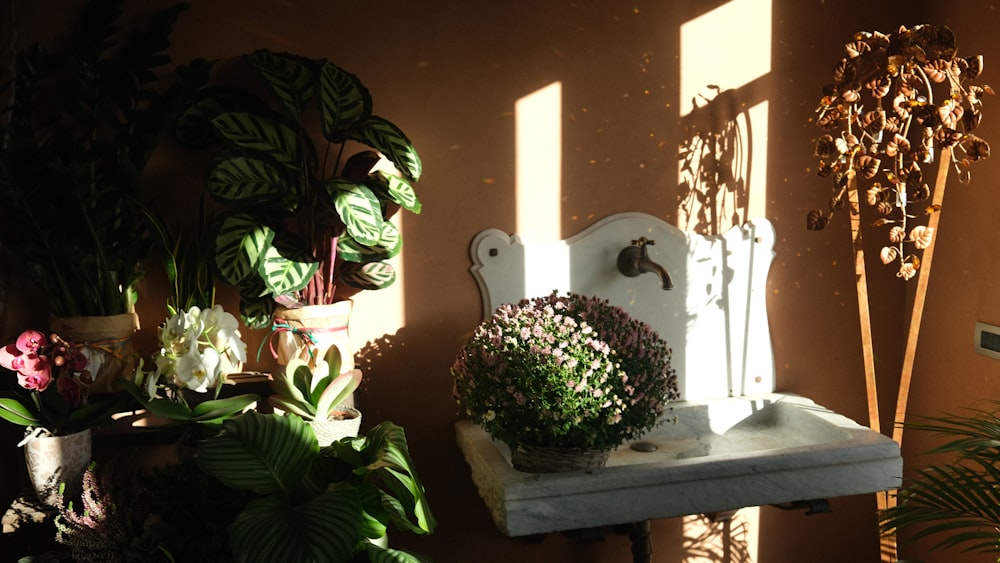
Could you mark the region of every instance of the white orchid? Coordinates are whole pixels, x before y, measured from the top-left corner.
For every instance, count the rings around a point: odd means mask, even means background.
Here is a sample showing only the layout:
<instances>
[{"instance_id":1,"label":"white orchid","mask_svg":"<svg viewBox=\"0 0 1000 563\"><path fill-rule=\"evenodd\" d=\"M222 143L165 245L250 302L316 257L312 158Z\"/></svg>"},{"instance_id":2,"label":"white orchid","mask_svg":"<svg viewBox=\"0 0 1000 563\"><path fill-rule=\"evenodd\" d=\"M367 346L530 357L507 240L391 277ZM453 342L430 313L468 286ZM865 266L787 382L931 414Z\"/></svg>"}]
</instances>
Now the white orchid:
<instances>
[{"instance_id":1,"label":"white orchid","mask_svg":"<svg viewBox=\"0 0 1000 563\"><path fill-rule=\"evenodd\" d=\"M233 315L224 311L220 304L204 310L197 307L175 313L165 322L160 331L161 348L155 358L156 371L145 382L147 396L154 397L162 383L181 389L189 389L194 392L205 393L222 385L226 375L238 369L246 359L246 345L241 338L238 321Z\"/></svg>"}]
</instances>

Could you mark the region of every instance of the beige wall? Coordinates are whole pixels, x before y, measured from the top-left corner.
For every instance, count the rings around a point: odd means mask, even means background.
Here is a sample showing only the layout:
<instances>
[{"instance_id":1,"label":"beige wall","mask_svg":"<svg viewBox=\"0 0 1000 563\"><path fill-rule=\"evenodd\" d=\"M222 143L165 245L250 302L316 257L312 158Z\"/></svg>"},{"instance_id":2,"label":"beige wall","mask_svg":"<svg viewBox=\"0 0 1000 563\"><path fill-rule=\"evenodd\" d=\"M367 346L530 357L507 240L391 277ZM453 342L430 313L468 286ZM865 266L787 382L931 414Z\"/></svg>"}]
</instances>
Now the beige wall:
<instances>
[{"instance_id":1,"label":"beige wall","mask_svg":"<svg viewBox=\"0 0 1000 563\"><path fill-rule=\"evenodd\" d=\"M363 353L367 376L360 395L367 425L387 418L404 426L441 527L427 539L396 533L392 543L426 553L439 562L605 562L629 560L629 541L613 534L603 543L582 545L555 533L536 545L502 536L493 526L454 441L453 423L461 416L451 396L449 367L463 336L481 319L480 298L469 269L468 247L474 234L488 227L514 231L514 106L518 99L557 80L563 87L561 234L568 237L614 211L640 210L676 221L677 149L686 136L679 114L680 27L725 1L565 1L511 2L426 0L422 2L202 0L179 18L171 51L175 64L197 57L224 59L261 47L326 58L359 75L373 94L376 112L398 123L417 145L426 171L417 188L425 208L421 215L404 217L403 285L390 295L367 294L358 299L353 336ZM766 172L767 184L748 188L766 202L766 215L778 229L777 257L767 285L779 389L805 395L865 423L867 414L851 250L846 222L839 221L821 234L804 230L806 210L826 204L828 184L814 175L812 112L843 44L858 30L891 31L900 24L947 23L956 30L964 54L985 53L987 84L1000 57L992 39L1000 19L985 0L951 3L773 0L770 72L736 94L737 103L769 102L768 149L752 161ZM926 414L959 409L996 395L996 364L971 352L974 321L1000 322L997 251L996 160L977 165L971 186L949 185L917 360L909 412ZM812 516L762 508L752 547L766 563L877 561L874 496L832 499L833 513ZM889 427L909 314L906 286L880 265L869 266L883 426ZM705 541L676 519L653 522L654 562L743 561L740 526L711 528L717 541ZM168 146L160 151L146 177L152 193L177 194L184 209L200 186L200 170L192 156ZM54 34L72 19L67 1L20 2L21 45ZM150 347L162 312L163 283L154 270L143 289L141 342ZM927 437L909 434L904 444L908 468L921 463ZM951 563L982 558L927 554L922 543L902 552L908 558ZM7 335L42 313L17 308L12 301ZM1000 134L990 98L981 136L998 143ZM700 37L704 45L727 41L726 30ZM404 299L403 324L395 323L397 297ZM131 11L168 2L129 2ZM248 334L252 350L264 335ZM727 51L735 57L743 51L737 44ZM721 61L705 58L709 71Z\"/></svg>"}]
</instances>

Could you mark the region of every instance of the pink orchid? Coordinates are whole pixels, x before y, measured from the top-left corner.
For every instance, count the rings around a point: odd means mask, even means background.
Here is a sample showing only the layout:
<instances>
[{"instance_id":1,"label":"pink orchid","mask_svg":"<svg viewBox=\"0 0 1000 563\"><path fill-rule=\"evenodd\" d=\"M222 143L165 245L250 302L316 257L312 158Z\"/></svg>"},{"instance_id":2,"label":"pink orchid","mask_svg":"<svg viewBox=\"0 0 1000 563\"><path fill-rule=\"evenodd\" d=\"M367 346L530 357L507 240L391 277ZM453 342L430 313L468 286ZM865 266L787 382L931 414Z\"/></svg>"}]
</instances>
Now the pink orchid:
<instances>
[{"instance_id":1,"label":"pink orchid","mask_svg":"<svg viewBox=\"0 0 1000 563\"><path fill-rule=\"evenodd\" d=\"M22 360L20 359L21 353L14 344L9 344L1 348L0 349L0 366L13 371L19 371L18 367Z\"/></svg>"},{"instance_id":2,"label":"pink orchid","mask_svg":"<svg viewBox=\"0 0 1000 563\"><path fill-rule=\"evenodd\" d=\"M16 340L16 348L22 352L32 354L37 353L39 349L48 344L48 340L44 334L36 330L29 329L21 333Z\"/></svg>"},{"instance_id":3,"label":"pink orchid","mask_svg":"<svg viewBox=\"0 0 1000 563\"><path fill-rule=\"evenodd\" d=\"M52 381L51 373L48 361L41 357L36 365L36 369L29 373L18 372L17 376L19 385L26 389L41 392L45 390Z\"/></svg>"}]
</instances>

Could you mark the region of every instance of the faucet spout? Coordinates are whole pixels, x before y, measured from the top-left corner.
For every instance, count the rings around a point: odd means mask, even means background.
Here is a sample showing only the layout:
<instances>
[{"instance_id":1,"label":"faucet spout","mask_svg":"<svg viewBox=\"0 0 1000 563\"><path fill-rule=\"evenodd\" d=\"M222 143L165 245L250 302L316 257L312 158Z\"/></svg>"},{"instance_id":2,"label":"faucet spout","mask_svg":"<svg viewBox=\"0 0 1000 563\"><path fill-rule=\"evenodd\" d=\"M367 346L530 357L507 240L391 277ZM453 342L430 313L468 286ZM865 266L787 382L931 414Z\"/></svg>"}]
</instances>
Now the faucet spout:
<instances>
[{"instance_id":1,"label":"faucet spout","mask_svg":"<svg viewBox=\"0 0 1000 563\"><path fill-rule=\"evenodd\" d=\"M655 273L661 281L661 287L665 290L673 289L674 285L666 268L650 259L648 255L647 246L656 243L641 236L638 240L633 240L631 245L621 250L618 256L617 265L620 272L627 277L635 277L643 273Z\"/></svg>"}]
</instances>

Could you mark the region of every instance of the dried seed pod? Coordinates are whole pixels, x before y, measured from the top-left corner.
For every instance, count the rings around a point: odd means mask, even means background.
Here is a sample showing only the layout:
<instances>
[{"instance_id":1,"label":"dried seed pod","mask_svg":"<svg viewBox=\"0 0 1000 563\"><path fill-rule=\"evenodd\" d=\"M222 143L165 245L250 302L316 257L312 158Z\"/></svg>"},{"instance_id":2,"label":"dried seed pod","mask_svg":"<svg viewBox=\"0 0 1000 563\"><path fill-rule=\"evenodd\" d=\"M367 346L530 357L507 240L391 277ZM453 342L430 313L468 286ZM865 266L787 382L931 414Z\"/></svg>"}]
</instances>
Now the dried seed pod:
<instances>
[{"instance_id":1,"label":"dried seed pod","mask_svg":"<svg viewBox=\"0 0 1000 563\"><path fill-rule=\"evenodd\" d=\"M839 153L834 138L828 134L822 136L817 139L814 155L819 158L835 158Z\"/></svg>"},{"instance_id":2,"label":"dried seed pod","mask_svg":"<svg viewBox=\"0 0 1000 563\"><path fill-rule=\"evenodd\" d=\"M886 246L881 249L880 254L880 258L883 264L888 264L896 259L899 255L898 251L896 247Z\"/></svg>"},{"instance_id":3,"label":"dried seed pod","mask_svg":"<svg viewBox=\"0 0 1000 563\"><path fill-rule=\"evenodd\" d=\"M990 147L987 141L974 135L969 135L968 141L964 146L967 156L974 161L988 158L990 154Z\"/></svg>"},{"instance_id":4,"label":"dried seed pod","mask_svg":"<svg viewBox=\"0 0 1000 563\"><path fill-rule=\"evenodd\" d=\"M902 242L905 238L905 232L903 228L898 226L895 226L890 229L889 234L889 240L894 243Z\"/></svg>"},{"instance_id":5,"label":"dried seed pod","mask_svg":"<svg viewBox=\"0 0 1000 563\"><path fill-rule=\"evenodd\" d=\"M859 171L865 179L870 179L875 177L878 173L881 163L880 159L874 157L866 154L867 155L860 155L857 159L857 167Z\"/></svg>"},{"instance_id":6,"label":"dried seed pod","mask_svg":"<svg viewBox=\"0 0 1000 563\"><path fill-rule=\"evenodd\" d=\"M829 221L828 217L824 215L822 211L818 209L814 209L808 212L806 220L806 226L808 230L818 231L824 229L827 225Z\"/></svg>"},{"instance_id":7,"label":"dried seed pod","mask_svg":"<svg viewBox=\"0 0 1000 563\"><path fill-rule=\"evenodd\" d=\"M881 215L886 216L893 212L894 206L887 201L880 201L876 206L876 212Z\"/></svg>"},{"instance_id":8,"label":"dried seed pod","mask_svg":"<svg viewBox=\"0 0 1000 563\"><path fill-rule=\"evenodd\" d=\"M922 250L927 248L933 243L934 228L932 227L920 225L913 228L910 233L910 239L916 248Z\"/></svg>"}]
</instances>

